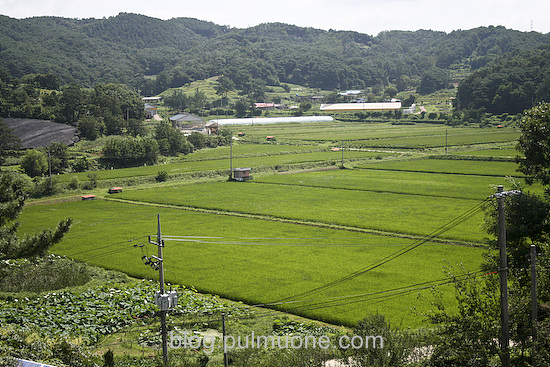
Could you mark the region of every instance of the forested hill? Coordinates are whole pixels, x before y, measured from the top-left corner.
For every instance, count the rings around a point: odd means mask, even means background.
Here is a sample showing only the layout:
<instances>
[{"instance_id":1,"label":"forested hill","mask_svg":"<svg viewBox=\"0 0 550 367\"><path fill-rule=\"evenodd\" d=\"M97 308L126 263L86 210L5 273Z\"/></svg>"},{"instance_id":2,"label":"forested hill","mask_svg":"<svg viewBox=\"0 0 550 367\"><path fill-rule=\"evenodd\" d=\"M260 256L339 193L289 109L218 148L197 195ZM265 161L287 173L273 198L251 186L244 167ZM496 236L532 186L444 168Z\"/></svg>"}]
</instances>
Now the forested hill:
<instances>
[{"instance_id":1,"label":"forested hill","mask_svg":"<svg viewBox=\"0 0 550 367\"><path fill-rule=\"evenodd\" d=\"M53 74L60 78L62 83L76 82L83 86L92 86L98 83L116 82L130 85L149 95L196 80L223 74L230 78L239 89L249 90L259 83L269 84L292 83L327 89L345 89L394 84L398 90L421 87L423 80L431 80L428 86L446 85L454 75L477 69L512 51L531 49L550 42L550 34L528 33L511 30L501 27L485 27L449 33L421 30L415 32L401 31L387 31L374 36L348 31L327 31L278 23L263 24L246 29L232 28L190 18L175 18L167 21L135 14L122 13L117 16L104 19L72 19L49 17L18 19L0 16L0 68L8 75L19 77L30 73Z\"/></svg>"}]
</instances>

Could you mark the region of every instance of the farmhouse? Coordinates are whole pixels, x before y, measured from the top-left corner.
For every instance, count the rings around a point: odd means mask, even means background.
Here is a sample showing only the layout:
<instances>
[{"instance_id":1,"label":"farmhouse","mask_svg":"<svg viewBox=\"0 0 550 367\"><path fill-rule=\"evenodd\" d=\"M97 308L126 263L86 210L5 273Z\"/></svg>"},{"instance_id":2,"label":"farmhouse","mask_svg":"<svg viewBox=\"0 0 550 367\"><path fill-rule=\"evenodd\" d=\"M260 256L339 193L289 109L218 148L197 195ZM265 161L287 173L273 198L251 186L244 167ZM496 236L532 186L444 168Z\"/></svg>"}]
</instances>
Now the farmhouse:
<instances>
[{"instance_id":1,"label":"farmhouse","mask_svg":"<svg viewBox=\"0 0 550 367\"><path fill-rule=\"evenodd\" d=\"M416 104L414 103L408 108L404 108L403 110L403 114L414 114L416 111Z\"/></svg>"},{"instance_id":2,"label":"farmhouse","mask_svg":"<svg viewBox=\"0 0 550 367\"><path fill-rule=\"evenodd\" d=\"M205 123L203 119L199 117L189 113L181 113L183 114L178 114L169 118L172 123L172 126L179 129L183 131L196 131L203 132L205 127Z\"/></svg>"},{"instance_id":3,"label":"farmhouse","mask_svg":"<svg viewBox=\"0 0 550 367\"><path fill-rule=\"evenodd\" d=\"M338 111L342 112L349 111L395 111L401 109L401 104L400 100L395 102L369 103L346 103L326 104L322 104L320 108L321 111Z\"/></svg>"},{"instance_id":4,"label":"farmhouse","mask_svg":"<svg viewBox=\"0 0 550 367\"><path fill-rule=\"evenodd\" d=\"M146 118L149 119L153 118L156 115L158 115L158 111L157 107L147 103L146 102L145 107Z\"/></svg>"}]
</instances>

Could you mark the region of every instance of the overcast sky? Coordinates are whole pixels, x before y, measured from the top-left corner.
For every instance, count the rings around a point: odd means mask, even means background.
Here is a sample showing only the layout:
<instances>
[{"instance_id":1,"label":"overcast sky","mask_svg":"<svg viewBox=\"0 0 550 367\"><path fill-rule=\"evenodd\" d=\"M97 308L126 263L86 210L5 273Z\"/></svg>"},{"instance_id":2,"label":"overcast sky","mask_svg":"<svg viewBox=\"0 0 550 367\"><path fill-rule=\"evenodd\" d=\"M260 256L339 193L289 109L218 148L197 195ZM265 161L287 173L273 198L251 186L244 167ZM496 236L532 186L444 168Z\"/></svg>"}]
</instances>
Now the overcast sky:
<instances>
[{"instance_id":1,"label":"overcast sky","mask_svg":"<svg viewBox=\"0 0 550 367\"><path fill-rule=\"evenodd\" d=\"M50 15L74 18L99 18L113 16L121 12L137 13L157 18L166 19L178 17L190 17L213 22L220 25L242 28L268 22L281 22L300 26L339 30L352 30L373 35L385 30L408 30L429 29L449 32L459 29L469 29L481 26L500 25L522 31L550 32L550 0L459 0L455 1L437 0L282 0L274 1L254 0L109 0L0 0L0 14L16 18Z\"/></svg>"}]
</instances>

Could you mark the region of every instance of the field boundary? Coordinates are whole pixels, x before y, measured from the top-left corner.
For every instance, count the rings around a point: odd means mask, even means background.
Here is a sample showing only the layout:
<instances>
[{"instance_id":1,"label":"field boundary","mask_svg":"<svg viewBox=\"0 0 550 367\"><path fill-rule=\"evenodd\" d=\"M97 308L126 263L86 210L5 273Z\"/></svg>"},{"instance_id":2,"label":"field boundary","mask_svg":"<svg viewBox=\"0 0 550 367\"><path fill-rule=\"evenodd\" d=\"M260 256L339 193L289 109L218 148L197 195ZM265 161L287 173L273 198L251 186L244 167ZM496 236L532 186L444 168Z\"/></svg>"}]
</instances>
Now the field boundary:
<instances>
[{"instance_id":1,"label":"field boundary","mask_svg":"<svg viewBox=\"0 0 550 367\"><path fill-rule=\"evenodd\" d=\"M417 240L417 241L426 239L429 236L420 236L395 232L389 232L371 229L362 228L311 221L295 220L265 215L227 211L216 209L208 209L190 206L163 204L130 200L124 199L101 197L103 200L130 204L183 210L200 213L222 215L261 220L307 226L338 230L368 234L380 236L406 239ZM485 247L484 245L473 242L450 240L439 238L433 238L425 242L471 247Z\"/></svg>"}]
</instances>

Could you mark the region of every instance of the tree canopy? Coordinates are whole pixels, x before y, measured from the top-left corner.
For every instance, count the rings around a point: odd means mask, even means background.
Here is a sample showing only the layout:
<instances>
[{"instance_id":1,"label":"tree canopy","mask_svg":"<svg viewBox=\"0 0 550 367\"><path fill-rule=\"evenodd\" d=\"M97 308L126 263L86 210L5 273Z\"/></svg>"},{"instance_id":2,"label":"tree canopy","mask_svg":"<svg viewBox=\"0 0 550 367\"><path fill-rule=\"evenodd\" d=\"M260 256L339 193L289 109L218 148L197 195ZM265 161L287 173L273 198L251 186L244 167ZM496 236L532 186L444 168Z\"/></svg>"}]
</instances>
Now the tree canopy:
<instances>
[{"instance_id":1,"label":"tree canopy","mask_svg":"<svg viewBox=\"0 0 550 367\"><path fill-rule=\"evenodd\" d=\"M16 221L20 213L23 208L25 199L18 184L9 173L0 172L0 260L23 258L41 257L45 256L49 248L54 244L59 242L68 231L72 222L70 218L60 221L57 227L53 230L47 230L35 235L23 238L19 238L17 234L17 229L19 225Z\"/></svg>"},{"instance_id":2,"label":"tree canopy","mask_svg":"<svg viewBox=\"0 0 550 367\"><path fill-rule=\"evenodd\" d=\"M531 183L538 181L546 186L550 185L550 103L541 103L526 112L521 122L520 127L522 132L517 145L517 150L522 153L524 157L516 157L519 164L518 170L526 175L526 182Z\"/></svg>"},{"instance_id":3,"label":"tree canopy","mask_svg":"<svg viewBox=\"0 0 550 367\"><path fill-rule=\"evenodd\" d=\"M291 83L330 90L395 85L399 91L420 87L421 79L437 70L477 69L515 50L527 50L550 42L550 36L532 32L521 32L500 27L484 27L447 33L424 30L414 31L386 31L374 36L351 31L324 30L279 23L268 23L244 29L232 28L190 18L162 20L135 14L122 13L106 19L69 19L49 17L39 17L26 19L0 18L0 67L9 75L20 78L29 73L37 75L26 79L25 83L56 90L56 85L76 82L82 86L91 88L100 83L124 83L146 95L156 94L170 87L179 87L190 82L222 75L238 89L248 90L256 79L268 85Z\"/></svg>"},{"instance_id":4,"label":"tree canopy","mask_svg":"<svg viewBox=\"0 0 550 367\"><path fill-rule=\"evenodd\" d=\"M488 66L479 70L461 82L458 89L458 99L460 108L472 110L483 109L492 114L501 114L505 113L516 114L521 113L525 110L532 107L535 102L550 101L550 47L549 45L522 52L516 52L498 59Z\"/></svg>"}]
</instances>

